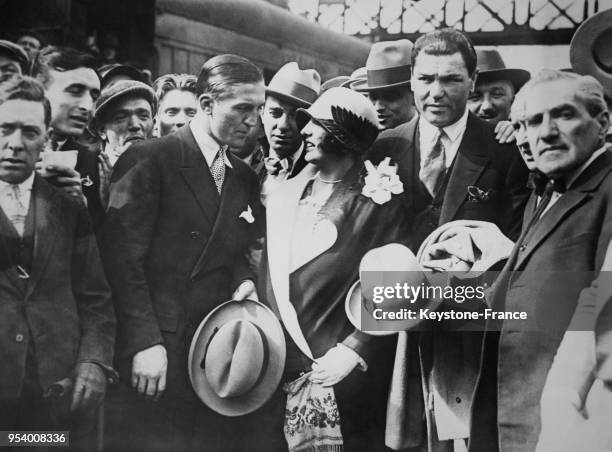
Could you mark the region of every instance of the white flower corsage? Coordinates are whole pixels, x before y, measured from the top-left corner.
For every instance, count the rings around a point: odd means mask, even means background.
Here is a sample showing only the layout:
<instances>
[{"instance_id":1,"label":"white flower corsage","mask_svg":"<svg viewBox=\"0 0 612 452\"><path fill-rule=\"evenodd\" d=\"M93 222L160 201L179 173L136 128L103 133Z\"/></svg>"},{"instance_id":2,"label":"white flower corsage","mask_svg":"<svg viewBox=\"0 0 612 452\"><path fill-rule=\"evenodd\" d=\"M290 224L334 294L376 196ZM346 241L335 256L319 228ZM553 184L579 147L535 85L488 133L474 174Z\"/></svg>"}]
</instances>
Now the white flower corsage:
<instances>
[{"instance_id":1,"label":"white flower corsage","mask_svg":"<svg viewBox=\"0 0 612 452\"><path fill-rule=\"evenodd\" d=\"M369 160L365 161L365 166L368 173L364 180L365 184L362 191L363 195L370 198L376 203L381 205L389 201L394 193L396 195L404 192L404 187L397 174L397 165L390 165L390 158L386 157L376 168Z\"/></svg>"}]
</instances>

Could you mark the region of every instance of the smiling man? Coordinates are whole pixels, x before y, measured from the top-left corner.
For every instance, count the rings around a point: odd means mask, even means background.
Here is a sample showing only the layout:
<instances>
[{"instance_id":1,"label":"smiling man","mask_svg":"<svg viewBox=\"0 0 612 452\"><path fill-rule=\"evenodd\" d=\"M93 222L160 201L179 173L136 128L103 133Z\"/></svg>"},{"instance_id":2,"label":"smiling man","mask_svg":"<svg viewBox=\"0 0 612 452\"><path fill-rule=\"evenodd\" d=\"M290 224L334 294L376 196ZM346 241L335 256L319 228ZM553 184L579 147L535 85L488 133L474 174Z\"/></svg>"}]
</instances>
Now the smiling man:
<instances>
[{"instance_id":1,"label":"smiling man","mask_svg":"<svg viewBox=\"0 0 612 452\"><path fill-rule=\"evenodd\" d=\"M411 86L419 115L409 122L381 134L371 149L370 156L376 162L388 156L399 165L398 173L404 185L404 200L412 222L412 249L416 253L423 240L439 226L454 220L478 220L495 223L506 235L516 238L519 234L524 206L528 196L526 187L528 172L515 145L500 144L496 141L493 126L470 113L467 107L468 94L473 90L477 74L475 50L466 36L454 29L443 29L423 35L415 43L411 54L412 68ZM454 440L463 443L468 438L473 390L476 382L479 347L478 337L465 333L442 331L435 323L432 327L433 340L425 335L412 339L413 344L419 342L425 368L410 370L409 375L425 375L426 400L439 400L427 406L425 414L431 434L430 441L442 450L452 450ZM414 405L392 407L395 413L388 418L405 419L408 415L416 437L420 434L423 407L407 394L406 398ZM416 441L408 430L397 433L399 439L396 448L404 448ZM411 367L416 362L405 356L406 343L397 348L402 351L395 359L408 361ZM400 391L417 391L422 383L417 379ZM397 364L397 369L407 369L405 364ZM471 356L464 361L467 352Z\"/></svg>"},{"instance_id":2,"label":"smiling man","mask_svg":"<svg viewBox=\"0 0 612 452\"><path fill-rule=\"evenodd\" d=\"M127 441L136 451L176 451L225 450L221 440L240 439L238 432L229 432L228 422L203 404L190 385L186 367L190 342L198 326L208 313L224 301L256 297L254 279L245 257L248 247L262 235L262 216L256 175L246 164L227 151L229 147L241 147L258 121L265 99L265 87L261 71L247 59L234 55L221 55L204 62L196 84L198 111L189 124L166 136L134 144L118 159L113 169L107 217L103 235L103 256L118 313L117 365L122 380L107 405L107 451L124 450Z\"/></svg>"},{"instance_id":3,"label":"smiling man","mask_svg":"<svg viewBox=\"0 0 612 452\"><path fill-rule=\"evenodd\" d=\"M153 129L153 116L156 109L156 99L154 91L147 85L141 82L130 80L121 80L104 89L97 102L91 126L104 142L104 152L113 166L119 157L133 144L151 138Z\"/></svg>"}]
</instances>

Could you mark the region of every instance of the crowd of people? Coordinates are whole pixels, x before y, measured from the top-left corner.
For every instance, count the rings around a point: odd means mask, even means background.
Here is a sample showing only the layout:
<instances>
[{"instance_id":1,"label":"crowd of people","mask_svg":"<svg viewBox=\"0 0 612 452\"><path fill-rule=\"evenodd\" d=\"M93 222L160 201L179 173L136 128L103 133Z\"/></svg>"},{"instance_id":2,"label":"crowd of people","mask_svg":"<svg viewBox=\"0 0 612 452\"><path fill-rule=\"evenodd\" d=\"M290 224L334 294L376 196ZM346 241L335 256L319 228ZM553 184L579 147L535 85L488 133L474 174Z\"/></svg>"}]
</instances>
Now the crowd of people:
<instances>
[{"instance_id":1,"label":"crowd of people","mask_svg":"<svg viewBox=\"0 0 612 452\"><path fill-rule=\"evenodd\" d=\"M418 38L373 43L364 68L322 82L319 72L288 61L266 84L261 70L246 55L222 54L204 61L199 74L163 74L150 85L141 70L115 62L100 66L95 56L70 48L43 44L34 34L0 45L0 431L70 431L73 450L136 451L379 451L448 452L612 450L612 286L606 272L612 269L612 154L606 140L610 124L612 74L587 62L570 70L544 69L536 74L506 66L498 50L476 50L466 35L454 29L439 29ZM349 303L367 304L363 270L401 272L414 284L428 284L430 274L452 272L447 285L472 284L487 287L485 301L461 309L524 312L530 323L484 321L471 324L425 320L404 323L393 332L362 329ZM425 300L429 308L452 311L459 305ZM593 16L599 30L612 19L609 11Z\"/></svg>"}]
</instances>

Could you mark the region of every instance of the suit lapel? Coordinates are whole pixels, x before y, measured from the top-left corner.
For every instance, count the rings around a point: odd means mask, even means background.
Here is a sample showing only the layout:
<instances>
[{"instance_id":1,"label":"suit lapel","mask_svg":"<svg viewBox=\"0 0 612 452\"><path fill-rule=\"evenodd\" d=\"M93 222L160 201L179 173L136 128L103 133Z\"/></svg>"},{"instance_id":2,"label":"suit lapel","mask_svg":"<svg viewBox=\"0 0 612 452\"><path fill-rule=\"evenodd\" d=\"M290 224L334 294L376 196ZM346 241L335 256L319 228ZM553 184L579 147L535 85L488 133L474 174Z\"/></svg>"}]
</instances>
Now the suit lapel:
<instances>
[{"instance_id":1,"label":"suit lapel","mask_svg":"<svg viewBox=\"0 0 612 452\"><path fill-rule=\"evenodd\" d=\"M486 151L486 147L479 143L481 135L479 132L479 127L470 114L468 118L465 131L457 153L455 162L451 167L451 173L446 190L439 220L439 224L447 223L453 219L459 208L468 196L467 187L476 184L480 176L489 162L489 157Z\"/></svg>"},{"instance_id":2,"label":"suit lapel","mask_svg":"<svg viewBox=\"0 0 612 452\"><path fill-rule=\"evenodd\" d=\"M36 175L32 192L35 219L34 228L34 245L31 276L29 282L26 296L30 295L36 286L46 266L55 243L55 237L59 229L58 220L57 215L61 213L61 200L57 193Z\"/></svg>"},{"instance_id":3,"label":"suit lapel","mask_svg":"<svg viewBox=\"0 0 612 452\"><path fill-rule=\"evenodd\" d=\"M7 257L6 262L7 266L4 273L10 278L16 288L22 288L23 284L20 280L16 271L14 263L12 261L10 249L6 241L7 238L12 237L17 241L19 238L18 233L15 228L2 209L0 209L0 245L3 255Z\"/></svg>"},{"instance_id":4,"label":"suit lapel","mask_svg":"<svg viewBox=\"0 0 612 452\"><path fill-rule=\"evenodd\" d=\"M199 204L211 227L214 224L219 207L220 199L213 179L205 159L195 140L189 127L183 127L175 134L181 143L182 163L180 170L182 177Z\"/></svg>"},{"instance_id":5,"label":"suit lapel","mask_svg":"<svg viewBox=\"0 0 612 452\"><path fill-rule=\"evenodd\" d=\"M316 171L313 166L309 165L295 177L285 182L282 190L278 190L269 198L266 211L267 229L266 237L267 245L268 264L270 275L270 279L279 312L288 332L301 350L312 359L312 353L301 331L295 310L291 304L289 291L290 257L291 243L295 218L299 201L306 185Z\"/></svg>"},{"instance_id":6,"label":"suit lapel","mask_svg":"<svg viewBox=\"0 0 612 452\"><path fill-rule=\"evenodd\" d=\"M211 234L209 239L204 249L192 271L191 277L194 277L203 269L208 257L215 254L215 249L219 246L223 244L225 240L231 240L231 237L226 239L225 236L233 230L230 223L237 221L240 211L247 206L241 206L244 202L240 194L240 181L235 169L226 167L226 171L219 206L217 210ZM214 189L216 194L216 187L213 182Z\"/></svg>"}]
</instances>

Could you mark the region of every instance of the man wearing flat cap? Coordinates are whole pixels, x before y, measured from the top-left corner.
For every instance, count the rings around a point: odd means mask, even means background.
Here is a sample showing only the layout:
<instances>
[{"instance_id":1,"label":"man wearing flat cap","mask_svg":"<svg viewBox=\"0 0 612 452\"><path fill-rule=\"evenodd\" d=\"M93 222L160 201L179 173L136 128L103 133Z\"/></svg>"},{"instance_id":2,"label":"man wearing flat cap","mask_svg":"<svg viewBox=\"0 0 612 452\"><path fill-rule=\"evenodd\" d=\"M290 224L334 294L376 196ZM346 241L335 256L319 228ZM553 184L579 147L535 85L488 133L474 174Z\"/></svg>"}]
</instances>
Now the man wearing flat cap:
<instances>
[{"instance_id":1,"label":"man wearing flat cap","mask_svg":"<svg viewBox=\"0 0 612 452\"><path fill-rule=\"evenodd\" d=\"M10 41L4 40L0 40L0 83L7 80L14 76L26 73L28 62L28 55L22 47Z\"/></svg>"},{"instance_id":2,"label":"man wearing flat cap","mask_svg":"<svg viewBox=\"0 0 612 452\"><path fill-rule=\"evenodd\" d=\"M232 423L204 405L192 388L187 370L190 343L200 323L216 307L229 299L240 300L256 297L254 279L245 256L248 247L260 236L262 216L256 175L246 164L227 151L229 147L240 148L258 123L257 119L265 100L265 87L262 73L252 62L236 55L219 55L204 62L197 81L198 111L189 124L164 137L135 143L119 157L113 168L109 191L109 200L102 238L102 254L118 315L117 366L122 381L107 404L107 451L123 451L127 442L132 450L153 451L218 451L232 449L223 447L224 441L241 440ZM146 100L139 98L144 111L150 106ZM118 90L125 84L118 82L108 89Z\"/></svg>"},{"instance_id":3,"label":"man wearing flat cap","mask_svg":"<svg viewBox=\"0 0 612 452\"><path fill-rule=\"evenodd\" d=\"M416 112L410 87L412 42L406 39L394 41L382 41L373 44L366 63L366 79L358 80L350 84L350 88L359 92L365 93L375 106L381 130L390 129L409 121L415 116Z\"/></svg>"},{"instance_id":4,"label":"man wearing flat cap","mask_svg":"<svg viewBox=\"0 0 612 452\"><path fill-rule=\"evenodd\" d=\"M298 108L308 108L319 95L320 87L320 75L316 70L312 69L301 70L296 62L289 62L279 69L266 88L266 101L261 117L266 139L269 146L267 154L264 158L265 172L260 173L262 201L284 181L296 175L306 164L304 157L304 145L296 123L296 112Z\"/></svg>"}]
</instances>

